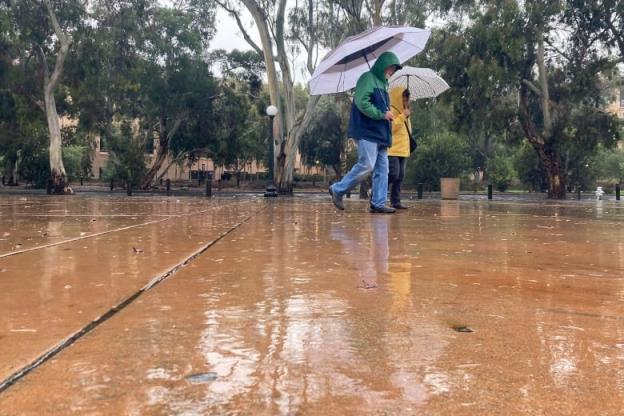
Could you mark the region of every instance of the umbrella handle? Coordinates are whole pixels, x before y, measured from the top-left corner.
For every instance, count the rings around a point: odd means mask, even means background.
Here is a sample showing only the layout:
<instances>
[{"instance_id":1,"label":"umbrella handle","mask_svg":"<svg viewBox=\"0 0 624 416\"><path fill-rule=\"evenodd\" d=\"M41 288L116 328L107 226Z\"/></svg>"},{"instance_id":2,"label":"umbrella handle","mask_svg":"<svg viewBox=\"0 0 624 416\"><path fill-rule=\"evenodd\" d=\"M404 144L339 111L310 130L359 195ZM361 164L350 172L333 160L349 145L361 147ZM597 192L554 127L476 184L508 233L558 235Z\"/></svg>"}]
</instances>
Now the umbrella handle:
<instances>
[{"instance_id":1,"label":"umbrella handle","mask_svg":"<svg viewBox=\"0 0 624 416\"><path fill-rule=\"evenodd\" d=\"M371 67L366 53L364 53L362 54L368 66L368 67L370 71Z\"/></svg>"}]
</instances>

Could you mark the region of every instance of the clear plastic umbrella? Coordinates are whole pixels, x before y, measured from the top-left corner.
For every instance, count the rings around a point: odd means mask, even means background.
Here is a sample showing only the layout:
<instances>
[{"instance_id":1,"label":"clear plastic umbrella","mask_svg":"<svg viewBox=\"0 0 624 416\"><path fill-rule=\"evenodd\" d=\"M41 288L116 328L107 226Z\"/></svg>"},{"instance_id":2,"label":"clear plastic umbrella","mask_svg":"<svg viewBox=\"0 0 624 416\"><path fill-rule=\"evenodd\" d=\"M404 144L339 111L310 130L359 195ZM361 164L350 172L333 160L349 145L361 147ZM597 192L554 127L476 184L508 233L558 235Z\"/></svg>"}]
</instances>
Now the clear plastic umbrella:
<instances>
[{"instance_id":1,"label":"clear plastic umbrella","mask_svg":"<svg viewBox=\"0 0 624 416\"><path fill-rule=\"evenodd\" d=\"M389 83L390 88L404 87L410 91L410 99L413 100L428 98L434 98L450 88L446 81L431 69L427 68L418 68L406 66L399 70L390 78Z\"/></svg>"},{"instance_id":2,"label":"clear plastic umbrella","mask_svg":"<svg viewBox=\"0 0 624 416\"><path fill-rule=\"evenodd\" d=\"M334 94L347 91L355 87L359 77L370 68L382 53L388 51L395 53L401 63L411 58L423 50L430 36L430 30L411 27L399 26L383 26L373 28L360 34L347 38L337 47L324 57L317 67L309 82L310 95Z\"/></svg>"}]
</instances>

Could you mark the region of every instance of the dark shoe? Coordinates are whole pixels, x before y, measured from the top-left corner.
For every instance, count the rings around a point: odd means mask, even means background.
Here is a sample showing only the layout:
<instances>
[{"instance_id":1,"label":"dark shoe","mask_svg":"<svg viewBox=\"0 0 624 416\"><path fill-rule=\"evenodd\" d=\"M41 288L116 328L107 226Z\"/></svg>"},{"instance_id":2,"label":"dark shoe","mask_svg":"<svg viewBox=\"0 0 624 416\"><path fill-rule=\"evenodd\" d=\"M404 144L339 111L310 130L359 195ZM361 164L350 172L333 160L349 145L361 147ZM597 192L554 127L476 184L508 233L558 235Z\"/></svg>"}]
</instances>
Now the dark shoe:
<instances>
[{"instance_id":1,"label":"dark shoe","mask_svg":"<svg viewBox=\"0 0 624 416\"><path fill-rule=\"evenodd\" d=\"M335 206L338 210L343 210L345 209L343 203L342 197L339 197L335 194L333 192L330 186L329 191L330 196L331 194L332 201Z\"/></svg>"},{"instance_id":2,"label":"dark shoe","mask_svg":"<svg viewBox=\"0 0 624 416\"><path fill-rule=\"evenodd\" d=\"M397 204L394 204L393 207L398 210L406 210L409 208L405 206L400 203Z\"/></svg>"},{"instance_id":3,"label":"dark shoe","mask_svg":"<svg viewBox=\"0 0 624 416\"><path fill-rule=\"evenodd\" d=\"M379 213L388 214L395 213L397 209L393 208L384 206L380 207L376 207L372 206L370 208L370 212L373 213Z\"/></svg>"}]
</instances>

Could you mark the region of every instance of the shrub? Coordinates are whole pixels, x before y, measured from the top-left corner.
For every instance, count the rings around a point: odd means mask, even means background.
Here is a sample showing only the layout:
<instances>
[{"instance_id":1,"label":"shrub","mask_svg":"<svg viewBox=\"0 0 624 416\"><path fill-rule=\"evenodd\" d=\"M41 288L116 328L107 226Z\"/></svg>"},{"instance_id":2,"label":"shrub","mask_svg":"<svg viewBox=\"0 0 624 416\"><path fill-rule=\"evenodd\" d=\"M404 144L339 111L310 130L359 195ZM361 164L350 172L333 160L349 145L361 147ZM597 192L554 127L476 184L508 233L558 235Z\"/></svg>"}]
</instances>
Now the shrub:
<instances>
[{"instance_id":1,"label":"shrub","mask_svg":"<svg viewBox=\"0 0 624 416\"><path fill-rule=\"evenodd\" d=\"M426 183L431 184L434 189L439 189L440 178L445 177L458 177L472 166L472 161L469 155L469 148L467 142L456 134L449 132L442 132L437 134L421 138L417 149L409 161L407 170L408 182L413 184L418 183Z\"/></svg>"},{"instance_id":2,"label":"shrub","mask_svg":"<svg viewBox=\"0 0 624 416\"><path fill-rule=\"evenodd\" d=\"M492 185L500 192L505 192L511 184L515 176L512 159L501 156L496 156L489 159L486 166L486 175Z\"/></svg>"}]
</instances>

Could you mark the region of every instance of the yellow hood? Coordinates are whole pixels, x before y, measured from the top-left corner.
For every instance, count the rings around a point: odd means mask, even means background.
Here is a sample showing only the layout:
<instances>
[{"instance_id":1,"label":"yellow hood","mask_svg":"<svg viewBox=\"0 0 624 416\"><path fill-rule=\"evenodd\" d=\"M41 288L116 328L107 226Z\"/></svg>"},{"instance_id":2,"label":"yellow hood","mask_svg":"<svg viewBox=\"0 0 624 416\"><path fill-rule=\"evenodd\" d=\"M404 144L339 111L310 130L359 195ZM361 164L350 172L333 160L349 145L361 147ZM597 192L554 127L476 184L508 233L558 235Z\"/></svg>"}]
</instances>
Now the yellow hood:
<instances>
[{"instance_id":1,"label":"yellow hood","mask_svg":"<svg viewBox=\"0 0 624 416\"><path fill-rule=\"evenodd\" d=\"M398 88L393 88L389 91L391 110L395 117L395 118L392 124L392 146L388 150L388 155L392 156L409 157L409 136L407 132L406 123L411 130L411 124L410 120L405 118L403 114L403 99L402 95L405 88L403 87L396 87Z\"/></svg>"},{"instance_id":2,"label":"yellow hood","mask_svg":"<svg viewBox=\"0 0 624 416\"><path fill-rule=\"evenodd\" d=\"M392 88L389 93L391 106L392 106L401 111L403 110L403 100L402 96L403 92L406 89L403 87L399 87L395 88Z\"/></svg>"}]
</instances>

